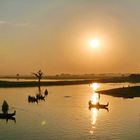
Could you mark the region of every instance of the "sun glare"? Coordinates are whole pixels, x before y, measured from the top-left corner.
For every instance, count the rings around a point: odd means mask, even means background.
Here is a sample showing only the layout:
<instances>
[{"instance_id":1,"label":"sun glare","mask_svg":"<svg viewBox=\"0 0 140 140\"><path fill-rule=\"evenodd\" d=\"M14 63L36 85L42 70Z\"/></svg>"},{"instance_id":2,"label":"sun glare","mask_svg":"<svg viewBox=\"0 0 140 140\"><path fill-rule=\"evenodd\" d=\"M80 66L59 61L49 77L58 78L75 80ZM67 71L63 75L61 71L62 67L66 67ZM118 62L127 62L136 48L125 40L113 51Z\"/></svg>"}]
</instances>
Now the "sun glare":
<instances>
[{"instance_id":1,"label":"sun glare","mask_svg":"<svg viewBox=\"0 0 140 140\"><path fill-rule=\"evenodd\" d=\"M98 93L94 93L92 96L91 100L92 102L92 104L97 104L99 101L99 94Z\"/></svg>"},{"instance_id":2,"label":"sun glare","mask_svg":"<svg viewBox=\"0 0 140 140\"><path fill-rule=\"evenodd\" d=\"M100 47L100 40L98 39L92 39L91 41L90 39L89 45L94 48L96 48Z\"/></svg>"},{"instance_id":3,"label":"sun glare","mask_svg":"<svg viewBox=\"0 0 140 140\"><path fill-rule=\"evenodd\" d=\"M97 83L93 83L89 86L95 91L101 86Z\"/></svg>"},{"instance_id":4,"label":"sun glare","mask_svg":"<svg viewBox=\"0 0 140 140\"><path fill-rule=\"evenodd\" d=\"M91 110L92 114L92 123L94 129L96 123L98 112L96 111L99 111L95 108L94 108Z\"/></svg>"}]
</instances>

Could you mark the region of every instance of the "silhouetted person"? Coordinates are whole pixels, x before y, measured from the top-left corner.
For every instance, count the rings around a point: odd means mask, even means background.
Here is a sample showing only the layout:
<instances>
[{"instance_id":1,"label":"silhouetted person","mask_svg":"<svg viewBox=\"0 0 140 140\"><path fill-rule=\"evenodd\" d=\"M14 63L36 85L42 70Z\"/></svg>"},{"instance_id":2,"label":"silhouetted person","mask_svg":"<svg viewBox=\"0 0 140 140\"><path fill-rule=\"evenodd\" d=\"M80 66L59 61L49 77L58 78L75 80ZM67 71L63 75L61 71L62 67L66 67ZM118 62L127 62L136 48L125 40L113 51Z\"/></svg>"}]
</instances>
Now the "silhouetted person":
<instances>
[{"instance_id":1,"label":"silhouetted person","mask_svg":"<svg viewBox=\"0 0 140 140\"><path fill-rule=\"evenodd\" d=\"M45 94L46 97L48 94L48 90L46 89L44 94Z\"/></svg>"},{"instance_id":2,"label":"silhouetted person","mask_svg":"<svg viewBox=\"0 0 140 140\"><path fill-rule=\"evenodd\" d=\"M93 105L92 104L91 99L89 102L89 106Z\"/></svg>"},{"instance_id":3,"label":"silhouetted person","mask_svg":"<svg viewBox=\"0 0 140 140\"><path fill-rule=\"evenodd\" d=\"M4 99L2 107L2 111L4 114L8 114L9 106L8 104Z\"/></svg>"},{"instance_id":4,"label":"silhouetted person","mask_svg":"<svg viewBox=\"0 0 140 140\"><path fill-rule=\"evenodd\" d=\"M99 95L98 99L99 98L100 101L100 94L97 95Z\"/></svg>"}]
</instances>

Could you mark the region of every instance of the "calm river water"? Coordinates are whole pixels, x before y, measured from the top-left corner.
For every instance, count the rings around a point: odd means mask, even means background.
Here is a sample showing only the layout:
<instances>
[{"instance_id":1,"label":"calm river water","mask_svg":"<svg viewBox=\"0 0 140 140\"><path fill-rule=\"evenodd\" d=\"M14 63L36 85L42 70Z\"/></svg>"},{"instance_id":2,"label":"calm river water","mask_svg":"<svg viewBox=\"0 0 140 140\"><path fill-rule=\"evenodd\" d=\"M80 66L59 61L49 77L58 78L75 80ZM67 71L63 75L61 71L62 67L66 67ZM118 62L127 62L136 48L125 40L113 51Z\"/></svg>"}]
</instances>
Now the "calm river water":
<instances>
[{"instance_id":1,"label":"calm river water","mask_svg":"<svg viewBox=\"0 0 140 140\"><path fill-rule=\"evenodd\" d=\"M38 88L6 88L8 89L0 88L0 105L5 100L9 103L10 107L10 111L8 112L13 112L13 110L16 110L16 123L14 120L10 120L9 119L7 123L6 120L0 119L0 140L63 140L124 140L140 140L140 98L128 99L119 98L105 95L100 95L100 103L105 104L109 101L109 111L102 109L98 110L94 109L89 110L88 103L92 96L94 92L92 87L88 85L78 85L74 86L63 86L41 87L42 92L47 88L49 93L45 100L46 101L39 101L37 105L37 103L28 103L28 95L35 96L38 92ZM126 86L131 85L127 83L116 84L112 83L106 84L99 84L100 86L98 90Z\"/></svg>"}]
</instances>

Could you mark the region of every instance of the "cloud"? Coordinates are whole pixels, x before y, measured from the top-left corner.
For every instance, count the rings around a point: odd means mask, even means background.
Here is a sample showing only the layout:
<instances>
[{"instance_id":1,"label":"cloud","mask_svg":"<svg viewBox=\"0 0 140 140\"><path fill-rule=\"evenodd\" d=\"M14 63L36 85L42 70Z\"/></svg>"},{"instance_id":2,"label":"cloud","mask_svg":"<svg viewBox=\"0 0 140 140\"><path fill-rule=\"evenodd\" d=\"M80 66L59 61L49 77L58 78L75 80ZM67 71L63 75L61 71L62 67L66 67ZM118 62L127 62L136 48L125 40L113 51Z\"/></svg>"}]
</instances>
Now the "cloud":
<instances>
[{"instance_id":1,"label":"cloud","mask_svg":"<svg viewBox=\"0 0 140 140\"><path fill-rule=\"evenodd\" d=\"M6 24L6 21L0 20L0 24Z\"/></svg>"},{"instance_id":2,"label":"cloud","mask_svg":"<svg viewBox=\"0 0 140 140\"><path fill-rule=\"evenodd\" d=\"M9 22L2 20L0 20L0 25L5 25L19 27L26 27L31 25L31 23L29 22Z\"/></svg>"},{"instance_id":3,"label":"cloud","mask_svg":"<svg viewBox=\"0 0 140 140\"><path fill-rule=\"evenodd\" d=\"M13 23L13 26L23 27L31 25L31 23L27 22L22 22L20 23Z\"/></svg>"}]
</instances>

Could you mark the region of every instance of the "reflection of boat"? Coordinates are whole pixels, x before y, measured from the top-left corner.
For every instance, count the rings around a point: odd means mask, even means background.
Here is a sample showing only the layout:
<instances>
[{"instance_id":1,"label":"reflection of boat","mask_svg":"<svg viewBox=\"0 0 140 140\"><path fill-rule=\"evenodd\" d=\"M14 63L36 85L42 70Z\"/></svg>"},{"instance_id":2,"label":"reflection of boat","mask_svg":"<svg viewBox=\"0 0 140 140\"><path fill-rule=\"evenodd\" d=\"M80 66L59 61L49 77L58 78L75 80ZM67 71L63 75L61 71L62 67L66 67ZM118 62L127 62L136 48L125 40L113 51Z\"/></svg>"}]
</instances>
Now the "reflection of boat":
<instances>
[{"instance_id":1,"label":"reflection of boat","mask_svg":"<svg viewBox=\"0 0 140 140\"><path fill-rule=\"evenodd\" d=\"M3 119L8 119L12 118L14 118L12 117L16 115L16 111L13 112L15 113L0 113L0 118Z\"/></svg>"},{"instance_id":2,"label":"reflection of boat","mask_svg":"<svg viewBox=\"0 0 140 140\"><path fill-rule=\"evenodd\" d=\"M94 108L101 109L99 108L106 109L107 109L109 104L108 102L106 105L98 103L94 104L93 105L92 101L89 101L89 108Z\"/></svg>"}]
</instances>

